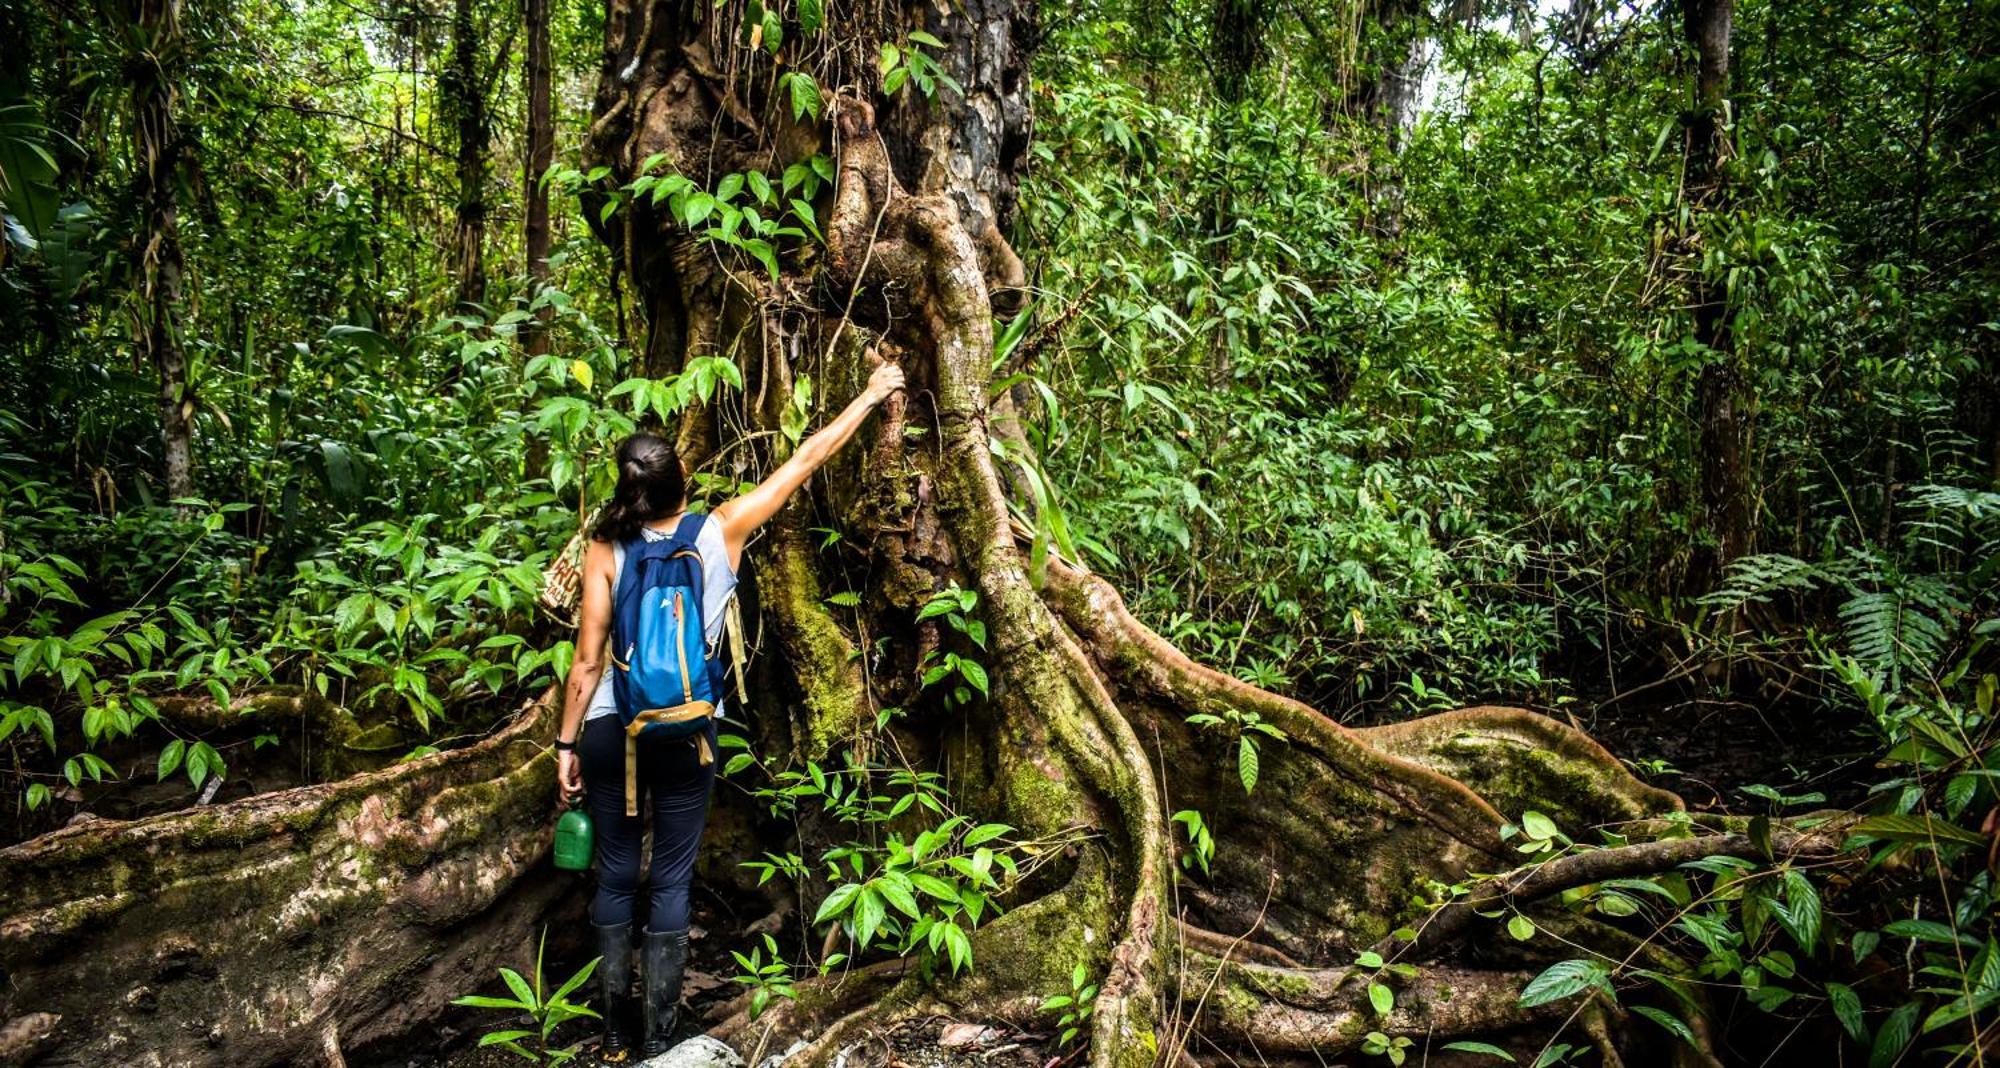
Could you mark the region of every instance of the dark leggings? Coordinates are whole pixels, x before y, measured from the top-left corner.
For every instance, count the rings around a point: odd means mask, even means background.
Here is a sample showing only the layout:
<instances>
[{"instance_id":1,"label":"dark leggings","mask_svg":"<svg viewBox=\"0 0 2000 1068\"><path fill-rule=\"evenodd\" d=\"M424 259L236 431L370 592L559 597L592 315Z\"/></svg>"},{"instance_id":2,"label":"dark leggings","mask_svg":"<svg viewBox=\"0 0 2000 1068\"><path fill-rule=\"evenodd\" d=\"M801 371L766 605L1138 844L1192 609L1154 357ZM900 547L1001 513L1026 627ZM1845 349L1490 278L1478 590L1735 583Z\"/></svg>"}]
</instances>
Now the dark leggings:
<instances>
[{"instance_id":1,"label":"dark leggings","mask_svg":"<svg viewBox=\"0 0 2000 1068\"><path fill-rule=\"evenodd\" d=\"M689 925L689 888L716 770L714 764L701 765L693 737L667 738L641 735L638 750L638 785L642 814L649 793L653 831L648 929L661 932L686 930ZM591 917L598 925L615 925L633 920L644 828L643 816L625 816L624 726L616 715L587 720L578 748L588 807L594 824L598 886ZM713 753L716 733L711 724L708 736Z\"/></svg>"}]
</instances>

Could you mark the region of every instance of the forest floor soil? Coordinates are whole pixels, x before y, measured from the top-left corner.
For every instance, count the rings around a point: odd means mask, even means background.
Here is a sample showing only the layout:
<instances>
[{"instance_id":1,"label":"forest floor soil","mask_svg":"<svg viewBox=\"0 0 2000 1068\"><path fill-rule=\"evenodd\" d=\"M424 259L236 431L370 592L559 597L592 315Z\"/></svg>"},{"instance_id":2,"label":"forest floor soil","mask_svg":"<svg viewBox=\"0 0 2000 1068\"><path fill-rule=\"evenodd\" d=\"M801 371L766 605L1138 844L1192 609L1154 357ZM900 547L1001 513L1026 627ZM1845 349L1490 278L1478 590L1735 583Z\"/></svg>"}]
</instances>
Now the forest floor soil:
<instances>
[{"instance_id":1,"label":"forest floor soil","mask_svg":"<svg viewBox=\"0 0 2000 1068\"><path fill-rule=\"evenodd\" d=\"M1761 783L1789 796L1824 795L1813 807L1844 807L1860 803L1866 797L1867 769L1875 750L1845 723L1829 723L1823 713L1784 707L1760 708L1744 702L1688 699L1653 703L1617 702L1601 704L1566 718L1590 734L1648 783L1678 793L1692 810L1755 813L1767 812L1768 802L1744 791Z\"/></svg>"}]
</instances>

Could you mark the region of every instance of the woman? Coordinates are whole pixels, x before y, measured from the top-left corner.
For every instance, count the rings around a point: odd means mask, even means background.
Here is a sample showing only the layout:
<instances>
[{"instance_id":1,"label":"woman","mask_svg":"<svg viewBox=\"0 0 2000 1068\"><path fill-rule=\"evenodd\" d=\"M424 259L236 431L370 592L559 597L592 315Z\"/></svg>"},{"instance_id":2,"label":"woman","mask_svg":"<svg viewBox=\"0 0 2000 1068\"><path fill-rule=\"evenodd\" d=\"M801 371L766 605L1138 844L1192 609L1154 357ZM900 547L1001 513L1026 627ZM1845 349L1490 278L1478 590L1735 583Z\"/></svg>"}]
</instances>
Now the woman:
<instances>
[{"instance_id":1,"label":"woman","mask_svg":"<svg viewBox=\"0 0 2000 1068\"><path fill-rule=\"evenodd\" d=\"M556 742L559 786L565 802L585 795L595 827L599 883L591 914L601 960L598 968L604 1024L603 1060L622 1063L630 1052L617 1020L631 984L631 938L644 816L626 816L625 732L605 665L614 594L628 543L671 536L686 511L685 472L672 446L656 435L641 433L628 437L616 450L620 478L584 556L580 628ZM714 751L716 727L711 719L705 736L670 738L639 735L637 789L651 795L654 840L649 878L650 900L643 940L642 1052L648 1057L667 1050L675 1019L687 949L689 884L716 768L700 759L698 739ZM754 489L717 507L699 528L695 544L702 560L702 621L710 650L721 638L724 613L746 542L855 432L873 408L904 384L901 369L885 363L874 370L864 391L833 422L806 440L785 463Z\"/></svg>"}]
</instances>

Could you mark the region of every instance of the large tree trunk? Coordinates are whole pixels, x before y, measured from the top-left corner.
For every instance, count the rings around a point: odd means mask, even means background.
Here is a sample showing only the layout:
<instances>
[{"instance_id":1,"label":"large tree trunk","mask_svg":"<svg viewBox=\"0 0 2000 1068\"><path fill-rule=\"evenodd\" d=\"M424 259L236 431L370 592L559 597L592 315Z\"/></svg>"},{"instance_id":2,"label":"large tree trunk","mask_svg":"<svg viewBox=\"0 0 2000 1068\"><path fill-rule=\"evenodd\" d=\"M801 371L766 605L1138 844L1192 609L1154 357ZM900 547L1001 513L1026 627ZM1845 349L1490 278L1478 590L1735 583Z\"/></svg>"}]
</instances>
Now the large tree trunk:
<instances>
[{"instance_id":1,"label":"large tree trunk","mask_svg":"<svg viewBox=\"0 0 2000 1068\"><path fill-rule=\"evenodd\" d=\"M141 223L134 245L139 292L132 304L135 343L158 375L163 478L170 499L194 496L192 431L195 402L178 333L184 263L179 233L176 179L183 146L174 116L178 74L184 41L180 0L128 0L123 35L134 48L126 66L133 126L132 132Z\"/></svg>"},{"instance_id":2,"label":"large tree trunk","mask_svg":"<svg viewBox=\"0 0 2000 1068\"><path fill-rule=\"evenodd\" d=\"M759 1018L730 1012L712 1031L744 1052L795 1050L794 1064L827 1064L878 1026L925 1011L1041 1025L1036 1006L1081 967L1102 984L1088 1032L1092 1065L1343 1055L1373 1030L1435 1044L1474 1034L1530 1057L1569 1009L1520 1010L1521 981L1580 942L1637 957L1643 942L1563 909L1555 895L1580 884L1761 847L1735 834L1609 850L1518 874L1432 915L1414 895L1515 865L1501 826L1530 806L1575 829L1616 821L1634 839L1679 800L1642 784L1579 731L1517 709L1477 708L1364 732L1192 662L1132 617L1104 580L1022 544L1042 540L1010 514L1009 493L1033 462L1009 391L993 391L993 315L1010 307L1023 267L1005 239L1030 136L1028 67L1037 32L1033 0L844 7L822 35L786 25L780 59L817 77L824 117L794 121L757 33L744 45L742 0L611 0L591 159L628 183L645 167L717 189L725 175L783 170L823 152L836 179L813 204L824 242L791 239L775 249L776 273L724 242L700 242L647 196L625 200L604 231L656 318L646 360L733 359L747 384L683 420L687 461L747 479L781 458L798 383L828 409L860 388L873 348L903 365L910 385L750 550L763 643L752 718L769 763L886 752L947 777L957 811L1053 844L972 936L975 969L958 978L882 960L810 982ZM523 924L549 883L521 881L546 847L548 715L540 708L481 745L335 784L130 824L86 824L0 853L0 963L7 973L9 1027L47 1035L64 1064L158 1043L171 1063L253 1065L305 1059L330 1029L352 1039L414 1024L488 964L491 924ZM915 30L945 42L934 57L963 90L883 95L877 57ZM947 708L919 680L927 655L943 649L982 661L991 696ZM1231 737L1188 721L1197 713L1273 726L1255 793L1244 790ZM1218 833L1208 874L1176 878L1171 812L1195 808ZM952 584L976 594L984 648L918 614L933 593ZM1391 1013L1375 1014L1356 955L1371 950L1412 966ZM1561 939L1496 940L1487 904L1526 910ZM813 865L824 842L711 839L711 851L799 852ZM1608 1050L1623 1034L1607 1008L1589 1031ZM1713 1065L1698 1048L1680 1046L1656 1059ZM903 708L883 734L876 711ZM828 549L812 527L841 532Z\"/></svg>"},{"instance_id":3,"label":"large tree trunk","mask_svg":"<svg viewBox=\"0 0 2000 1068\"><path fill-rule=\"evenodd\" d=\"M741 366L747 387L688 417L680 436L690 465L719 461L746 478L783 458L785 404L803 380L829 409L860 387L872 348L903 365L911 386L750 552L762 609L771 625L766 698L786 711L777 751L817 760L840 748L868 749L878 708L901 707L894 746L949 768L960 809L1043 837L1088 828L1043 892L977 930L975 974L953 982L880 967L752 1022L739 1015L718 1030L750 1050L808 1039L807 1060L827 1060L872 1025L933 1007L1029 1022L1039 996L1065 989L1076 964L1103 978L1092 1027L1093 1063L1145 1064L1187 1053L1174 1006L1188 1007L1209 1043L1248 1050L1352 1050L1367 1031L1366 983L1346 966L1412 916L1411 887L1509 867L1499 827L1530 803L1575 826L1668 813L1679 801L1639 783L1577 731L1514 709L1478 709L1372 733L1347 731L1316 712L1193 664L1133 619L1104 582L1059 559L1038 570L1009 511L1009 489L1033 460L1009 392L992 392L993 323L1022 281L1021 262L1006 241L1030 133L1028 67L1038 28L1027 0L889 3L838 13L822 35L788 24L774 59L743 26L743 2L612 0L588 164L608 166L618 183L678 174L712 191L729 175L757 171L770 179L821 152L838 179L814 207L825 242L793 241L777 248L775 281L754 259L678 224L668 202L630 198L602 230L657 317L646 363L657 368L715 355ZM1511 950L1499 968L1446 965L1420 972L1405 1007L1374 1026L1421 1038L1533 1028L1513 997L1540 947ZM916 616L930 595L953 584L974 591L991 639L985 659L991 698L947 713L919 684L923 654L955 640ZM964 90L884 94L876 56L920 29L945 43L937 59ZM1245 795L1230 740L1188 725L1201 712L1259 718L1291 738L1266 750L1262 786ZM1167 796L1221 828L1211 879L1175 884ZM776 76L801 68L824 88L825 121L797 120ZM846 555L813 549L812 527L839 529ZM837 614L826 599L849 590L859 602Z\"/></svg>"}]
</instances>

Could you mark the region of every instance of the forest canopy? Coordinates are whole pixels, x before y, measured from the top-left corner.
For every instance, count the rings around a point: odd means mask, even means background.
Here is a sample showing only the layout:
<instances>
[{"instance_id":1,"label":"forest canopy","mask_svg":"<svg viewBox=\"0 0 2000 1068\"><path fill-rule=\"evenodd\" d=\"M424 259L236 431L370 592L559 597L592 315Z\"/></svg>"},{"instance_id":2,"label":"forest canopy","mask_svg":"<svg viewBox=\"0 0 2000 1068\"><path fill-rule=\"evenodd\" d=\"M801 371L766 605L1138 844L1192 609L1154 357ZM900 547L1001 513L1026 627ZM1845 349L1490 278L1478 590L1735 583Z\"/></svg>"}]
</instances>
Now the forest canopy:
<instances>
[{"instance_id":1,"label":"forest canopy","mask_svg":"<svg viewBox=\"0 0 2000 1068\"><path fill-rule=\"evenodd\" d=\"M1033 0L0 0L0 1067L151 1050L168 1063L459 1063L483 1036L537 1062L592 1041L556 986L585 965L577 881L551 869L553 699L576 656L574 621L544 583L617 479L612 449L639 428L675 441L702 509L758 483L892 361L910 382L746 554L747 708L723 727L716 809L702 857L694 1024L754 1063L930 1049L928 1064L1763 1064L1977 1064L2000 1043L2000 656L2000 5L1991 0L1812 5L1790 0L1189 0L1036 4Z\"/></svg>"}]
</instances>

